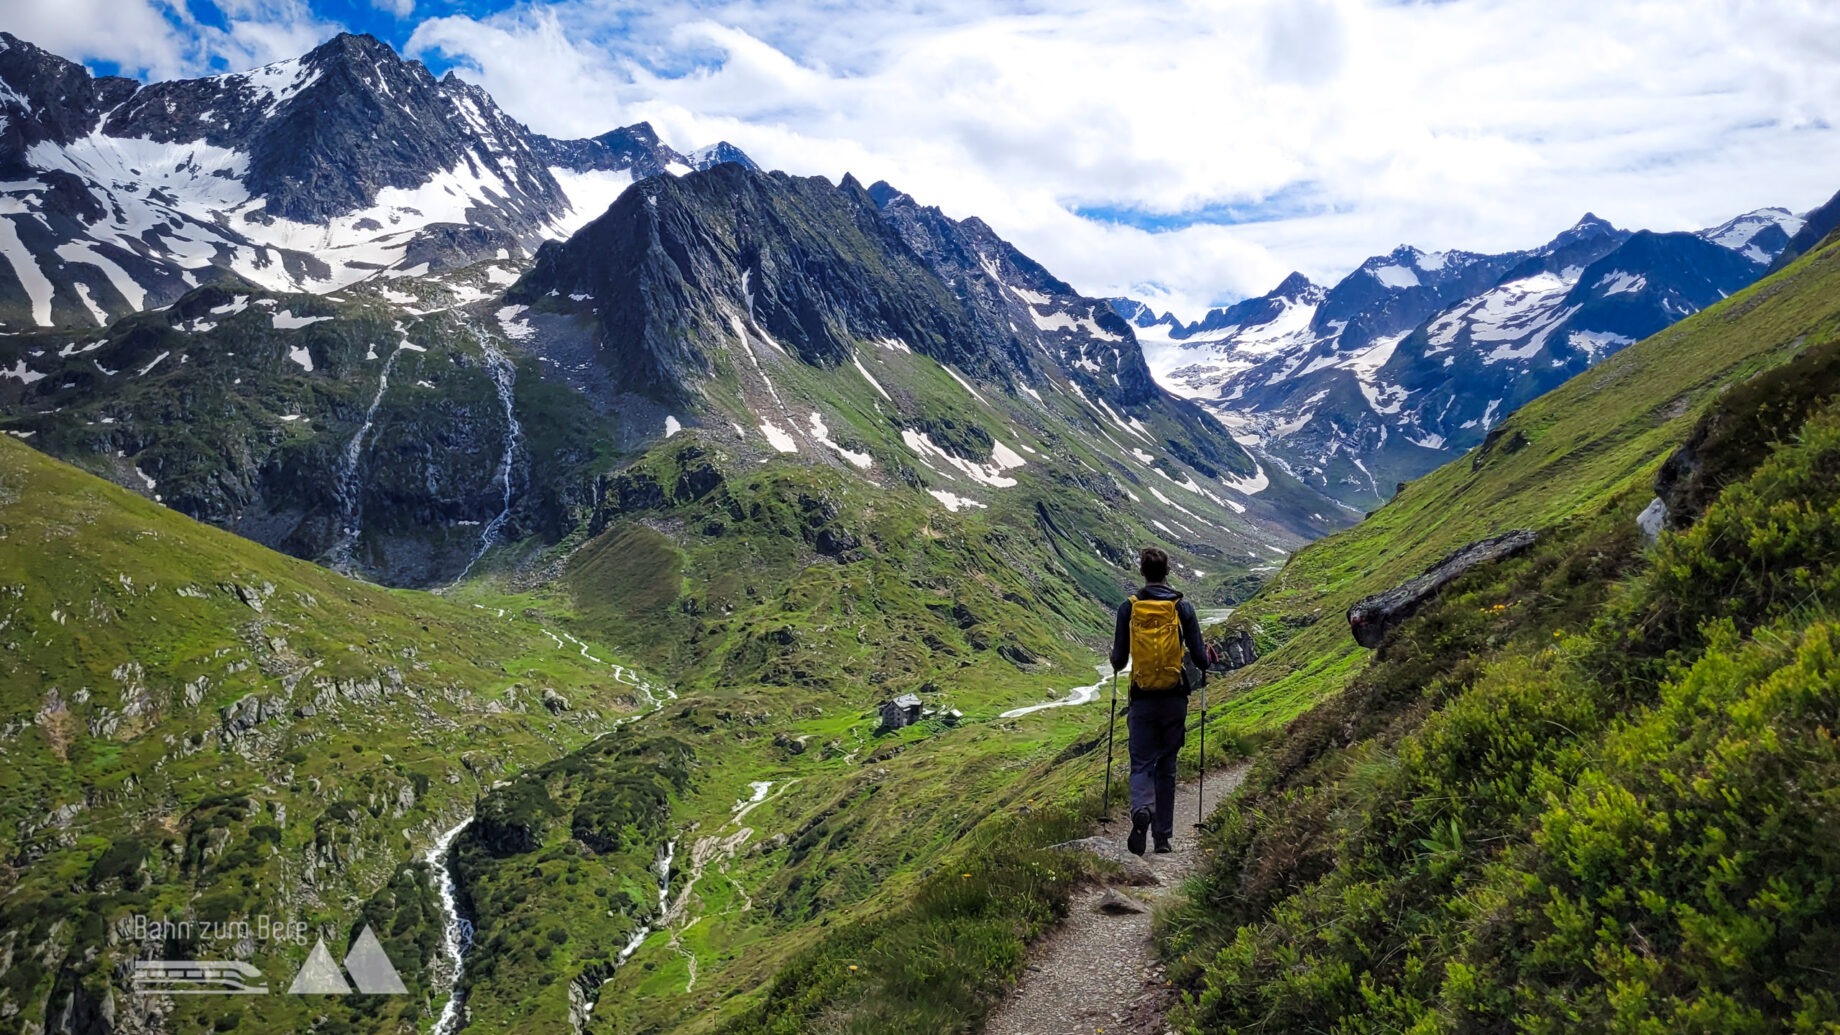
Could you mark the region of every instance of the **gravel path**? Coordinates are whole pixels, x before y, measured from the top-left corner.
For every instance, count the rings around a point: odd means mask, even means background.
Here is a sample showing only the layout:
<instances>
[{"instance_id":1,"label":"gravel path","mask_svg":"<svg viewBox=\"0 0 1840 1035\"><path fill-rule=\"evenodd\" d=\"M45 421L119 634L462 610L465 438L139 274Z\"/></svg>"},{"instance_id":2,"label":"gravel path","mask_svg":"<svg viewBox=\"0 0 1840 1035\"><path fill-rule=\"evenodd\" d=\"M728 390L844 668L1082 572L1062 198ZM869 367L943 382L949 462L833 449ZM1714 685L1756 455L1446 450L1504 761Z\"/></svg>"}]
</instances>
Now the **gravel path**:
<instances>
[{"instance_id":1,"label":"gravel path","mask_svg":"<svg viewBox=\"0 0 1840 1035\"><path fill-rule=\"evenodd\" d=\"M1076 893L1068 919L1033 947L1023 979L1007 999L994 1010L985 1027L986 1035L1090 1035L1102 1031L1110 1035L1161 1035L1168 1030L1164 1015L1175 1000L1150 943L1150 912L1115 914L1097 910L1108 889L1102 886ZM1193 825L1197 812L1197 787L1193 783L1178 786L1175 828L1171 854L1144 856L1162 883L1148 888L1119 887L1114 890L1152 907L1196 868L1198 853ZM1220 798L1236 789L1245 778L1245 766L1208 774L1201 809L1210 814ZM1122 843L1129 830L1129 817L1121 812L1097 831Z\"/></svg>"}]
</instances>

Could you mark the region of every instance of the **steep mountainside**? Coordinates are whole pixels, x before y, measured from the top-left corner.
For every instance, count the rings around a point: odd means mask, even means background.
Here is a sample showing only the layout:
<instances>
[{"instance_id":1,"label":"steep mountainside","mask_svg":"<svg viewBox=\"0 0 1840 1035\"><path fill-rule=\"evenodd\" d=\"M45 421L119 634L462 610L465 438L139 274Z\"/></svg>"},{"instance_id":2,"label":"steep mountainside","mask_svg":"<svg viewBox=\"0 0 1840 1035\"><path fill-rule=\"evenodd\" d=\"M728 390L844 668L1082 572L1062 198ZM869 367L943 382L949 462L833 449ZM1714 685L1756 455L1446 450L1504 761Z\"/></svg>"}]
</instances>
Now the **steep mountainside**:
<instances>
[{"instance_id":1,"label":"steep mountainside","mask_svg":"<svg viewBox=\"0 0 1840 1035\"><path fill-rule=\"evenodd\" d=\"M1204 401L1246 443L1352 508L1367 508L1390 497L1396 483L1415 478L1483 439L1514 408L1639 338L1725 297L1755 279L1804 225L1799 216L1767 208L1695 234L1628 233L1590 215L1540 249L1495 256L1426 254L1407 248L1371 260L1328 291L1294 274L1270 294L1215 311L1188 326L1135 309L1154 371L1176 391Z\"/></svg>"},{"instance_id":2,"label":"steep mountainside","mask_svg":"<svg viewBox=\"0 0 1840 1035\"><path fill-rule=\"evenodd\" d=\"M1081 297L975 221L955 223L888 188L757 173L730 163L684 178L646 180L568 242L545 246L499 316L527 328L532 351L573 348L584 323L594 327L590 352L622 388L674 411L663 424L723 435L731 425L737 442L845 466L874 481L888 474L940 497L976 501L1038 476L1073 483L1161 523L1165 535L1233 565L1260 547L1240 530L1270 526L1304 532L1328 522L1298 514L1310 496L1292 483L1277 483L1195 406L1168 395L1153 382L1127 325L1098 300Z\"/></svg>"},{"instance_id":3,"label":"steep mountainside","mask_svg":"<svg viewBox=\"0 0 1840 1035\"><path fill-rule=\"evenodd\" d=\"M1126 325L1098 301L1083 299L977 223L956 224L903 198L882 209L858 186L759 174L730 162L699 173L648 179L568 243L552 244L504 302L494 296L518 274L513 261L489 261L435 276L383 278L324 296L276 293L232 281L194 290L170 307L117 321L101 333L39 332L0 339L0 408L8 432L186 512L284 551L403 585L450 582L493 545L557 542L606 521L609 470L684 429L735 441L750 456L790 455L934 494L934 505L988 507L990 494L1045 477L1135 513L1144 529L1184 551L1194 569L1230 581L1269 564L1269 556L1335 525L1326 500L1253 462L1204 412L1155 386ZM1132 536L1068 531L1079 554L1116 566ZM928 233L934 269L902 236Z\"/></svg>"},{"instance_id":4,"label":"steep mountainside","mask_svg":"<svg viewBox=\"0 0 1840 1035\"><path fill-rule=\"evenodd\" d=\"M454 273L440 282L398 279L329 296L273 293L232 280L191 291L170 307L123 319L98 334L44 332L1 339L0 406L8 433L196 517L281 550L400 585L432 585L454 580L487 546L534 537L555 541L576 525L591 505L595 465L611 454L615 429L587 398L546 380L532 359L512 356L498 326L457 306L484 298L515 275L491 263Z\"/></svg>"},{"instance_id":5,"label":"steep mountainside","mask_svg":"<svg viewBox=\"0 0 1840 1035\"><path fill-rule=\"evenodd\" d=\"M1506 418L1493 439L1409 486L1361 525L1307 548L1235 620L1273 650L1245 671L1222 725L1243 727L1285 705L1304 714L1269 741L1240 794L1214 818L1213 863L1161 935L1172 978L1190 991L1171 1021L1184 1030L1828 1030L1840 1023L1840 981L1817 961L1833 947L1835 841L1828 835L1840 772L1832 727L1840 701L1836 466L1840 464L1840 247L1830 240L1769 278L1615 355ZM1370 654L1354 646L1345 610L1359 598L1394 587L1462 545L1515 528L1535 534L1524 552L1471 569L1401 621Z\"/></svg>"},{"instance_id":6,"label":"steep mountainside","mask_svg":"<svg viewBox=\"0 0 1840 1035\"><path fill-rule=\"evenodd\" d=\"M85 69L5 33L0 35L0 258L0 329L93 325L175 299L192 287L230 272L272 289L328 292L385 269L423 271L518 256L592 218L636 177L690 166L642 124L586 141L557 141L533 133L504 114L484 92L451 74L440 80L371 36L341 35L302 57L247 72L143 85L120 77L93 78ZM723 160L746 159L730 145L717 145Z\"/></svg>"}]
</instances>

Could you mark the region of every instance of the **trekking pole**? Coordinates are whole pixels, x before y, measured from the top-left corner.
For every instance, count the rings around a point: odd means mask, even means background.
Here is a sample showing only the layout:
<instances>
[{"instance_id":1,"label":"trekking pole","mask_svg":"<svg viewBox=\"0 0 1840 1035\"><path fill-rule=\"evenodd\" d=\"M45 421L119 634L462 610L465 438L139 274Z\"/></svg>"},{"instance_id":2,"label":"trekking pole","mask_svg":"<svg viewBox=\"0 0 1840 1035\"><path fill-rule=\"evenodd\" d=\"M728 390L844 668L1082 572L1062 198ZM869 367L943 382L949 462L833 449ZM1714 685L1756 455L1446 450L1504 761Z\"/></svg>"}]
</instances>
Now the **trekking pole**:
<instances>
[{"instance_id":1,"label":"trekking pole","mask_svg":"<svg viewBox=\"0 0 1840 1035\"><path fill-rule=\"evenodd\" d=\"M1205 771L1206 698L1205 676L1201 688L1201 706L1197 796L1197 830L1202 826Z\"/></svg>"},{"instance_id":2,"label":"trekking pole","mask_svg":"<svg viewBox=\"0 0 1840 1035\"><path fill-rule=\"evenodd\" d=\"M1104 784L1101 823L1109 823L1109 789L1112 773L1113 751L1113 732L1115 728L1117 671L1114 670L1111 694L1111 713L1108 722L1106 771Z\"/></svg>"}]
</instances>

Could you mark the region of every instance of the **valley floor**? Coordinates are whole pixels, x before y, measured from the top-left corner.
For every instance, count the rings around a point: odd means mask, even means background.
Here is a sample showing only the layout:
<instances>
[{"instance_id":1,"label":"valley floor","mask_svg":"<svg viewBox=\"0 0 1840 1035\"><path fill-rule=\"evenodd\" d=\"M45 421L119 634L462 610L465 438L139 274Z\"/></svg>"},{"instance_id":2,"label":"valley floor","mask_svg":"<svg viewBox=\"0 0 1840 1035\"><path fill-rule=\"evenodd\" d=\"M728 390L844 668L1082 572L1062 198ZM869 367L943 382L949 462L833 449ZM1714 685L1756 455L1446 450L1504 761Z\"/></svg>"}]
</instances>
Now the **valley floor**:
<instances>
[{"instance_id":1,"label":"valley floor","mask_svg":"<svg viewBox=\"0 0 1840 1035\"><path fill-rule=\"evenodd\" d=\"M1151 912L1105 912L1098 908L1110 889L1099 884L1074 896L1067 920L1033 947L1024 977L1012 994L994 1010L985 1028L987 1035L1085 1035L1096 1032L1114 1032L1123 1035L1160 1035L1169 1028L1164 1017L1176 994L1165 978L1151 941ZM1221 799L1233 793L1243 782L1248 767L1241 765L1209 774L1199 786L1192 782L1178 786L1175 831L1170 854L1144 856L1160 883L1151 888L1118 890L1152 909L1195 870L1201 851L1193 816L1212 814ZM1128 813L1119 808L1109 822L1099 824L1098 835L1122 842L1129 829Z\"/></svg>"}]
</instances>

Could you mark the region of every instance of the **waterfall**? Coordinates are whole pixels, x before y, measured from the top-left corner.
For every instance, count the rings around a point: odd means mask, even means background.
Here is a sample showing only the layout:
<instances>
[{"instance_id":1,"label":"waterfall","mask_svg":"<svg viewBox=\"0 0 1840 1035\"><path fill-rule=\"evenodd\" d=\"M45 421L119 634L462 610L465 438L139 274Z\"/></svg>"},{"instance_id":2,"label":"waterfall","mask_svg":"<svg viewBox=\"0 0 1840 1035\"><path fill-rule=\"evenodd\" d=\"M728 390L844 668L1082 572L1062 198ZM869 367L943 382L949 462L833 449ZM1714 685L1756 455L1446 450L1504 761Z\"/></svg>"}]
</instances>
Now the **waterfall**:
<instances>
[{"instance_id":1,"label":"waterfall","mask_svg":"<svg viewBox=\"0 0 1840 1035\"><path fill-rule=\"evenodd\" d=\"M654 866L659 876L659 923L664 924L669 903L669 876L671 864L674 858L675 840L668 840ZM643 924L635 931L615 959L614 966L615 971L626 963L655 928L650 924ZM599 994L598 988L586 1006L590 1015L598 1006Z\"/></svg>"},{"instance_id":2,"label":"waterfall","mask_svg":"<svg viewBox=\"0 0 1840 1035\"><path fill-rule=\"evenodd\" d=\"M328 551L328 559L335 570L349 575L351 568L351 553L361 532L361 500L358 479L358 466L365 442L374 425L374 418L388 387L391 369L401 350L400 345L384 360L376 390L365 413L362 424L346 446L343 463L335 485L335 491L340 507L339 537Z\"/></svg>"},{"instance_id":3,"label":"waterfall","mask_svg":"<svg viewBox=\"0 0 1840 1035\"><path fill-rule=\"evenodd\" d=\"M487 372L493 381L505 414L506 423L505 446L495 479L501 482L503 487L502 509L484 528L477 551L454 580L456 584L467 576L478 561L495 542L509 518L516 488L514 481L517 455L521 447L522 429L514 411L515 366L489 335L475 328L474 332L484 355Z\"/></svg>"},{"instance_id":4,"label":"waterfall","mask_svg":"<svg viewBox=\"0 0 1840 1035\"><path fill-rule=\"evenodd\" d=\"M470 948L473 934L472 922L460 914L457 889L452 870L451 847L456 838L471 821L470 817L440 835L425 857L437 877L438 896L446 919L443 932L441 951L451 962L453 970L449 995L432 1029L433 1035L453 1035L462 1025L462 999L459 984L464 967L465 955Z\"/></svg>"}]
</instances>

